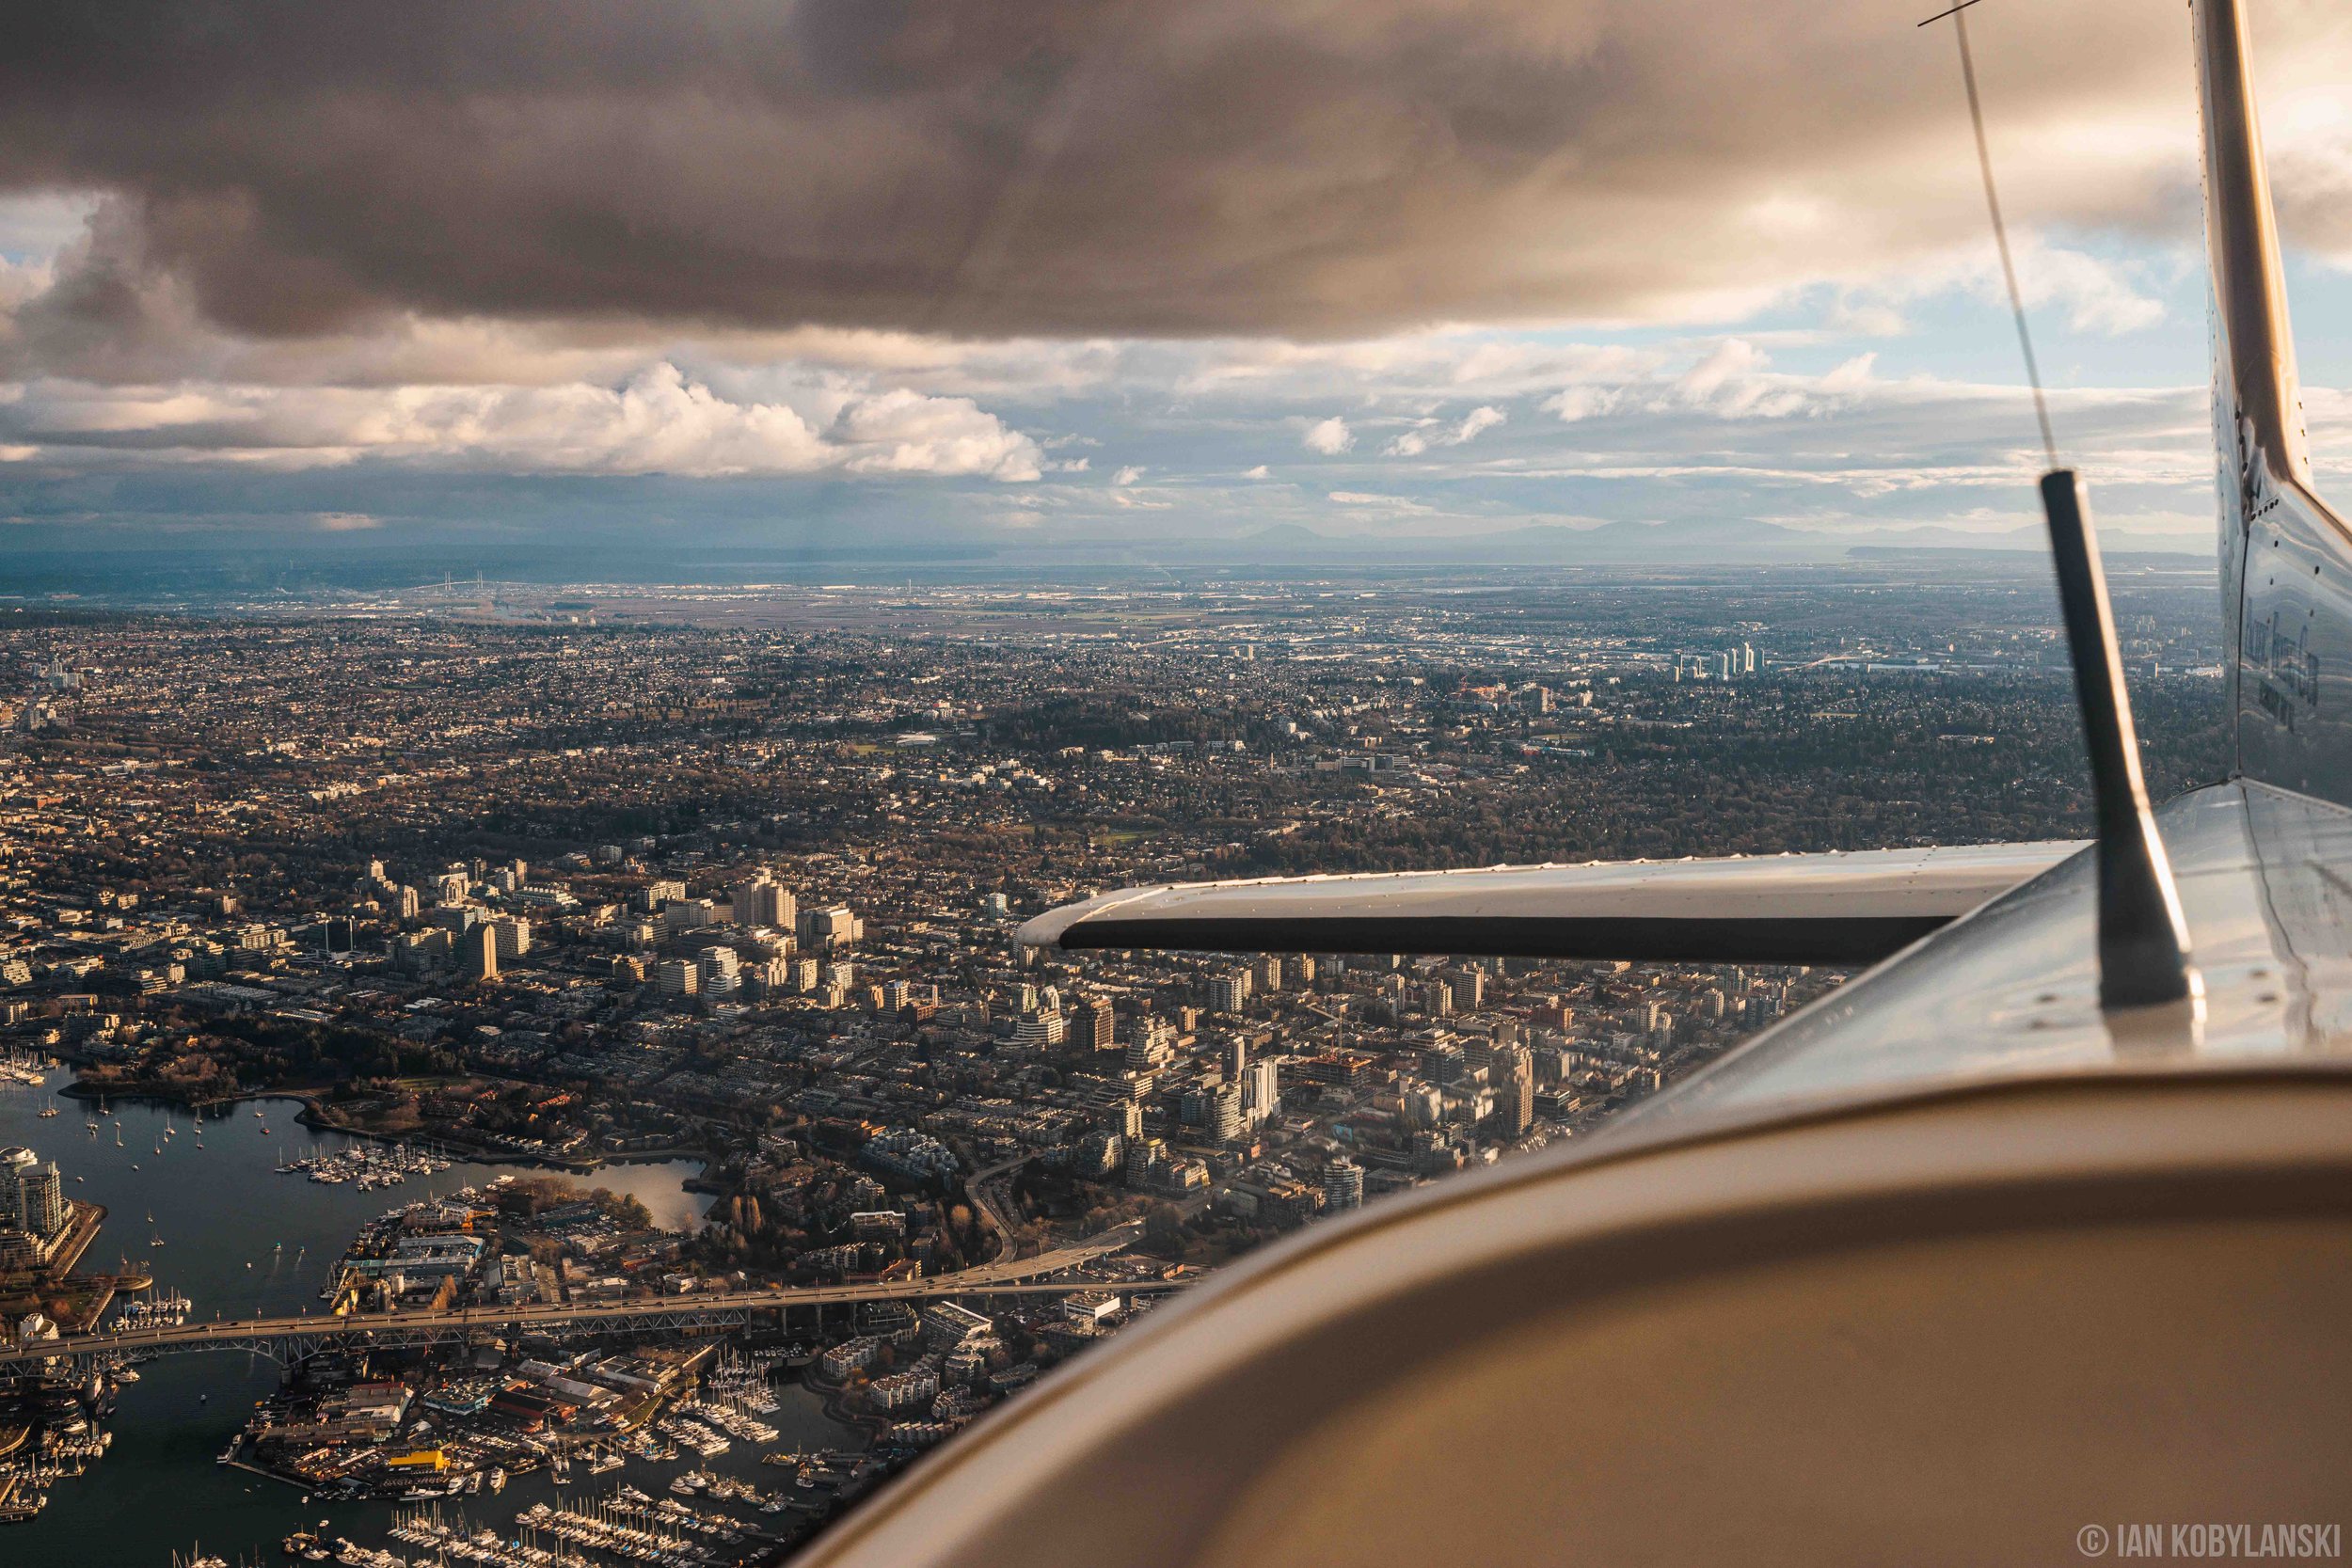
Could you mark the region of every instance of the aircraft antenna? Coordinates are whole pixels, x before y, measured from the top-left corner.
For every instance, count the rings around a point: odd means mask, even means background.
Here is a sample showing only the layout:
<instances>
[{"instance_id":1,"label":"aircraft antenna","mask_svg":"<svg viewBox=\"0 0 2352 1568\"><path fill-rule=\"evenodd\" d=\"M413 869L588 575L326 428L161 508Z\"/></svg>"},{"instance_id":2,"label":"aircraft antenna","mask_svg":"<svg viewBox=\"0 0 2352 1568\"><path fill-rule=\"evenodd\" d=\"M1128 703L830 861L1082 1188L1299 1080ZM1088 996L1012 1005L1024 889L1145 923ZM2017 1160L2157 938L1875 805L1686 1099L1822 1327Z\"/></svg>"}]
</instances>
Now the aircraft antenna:
<instances>
[{"instance_id":1,"label":"aircraft antenna","mask_svg":"<svg viewBox=\"0 0 2352 1568\"><path fill-rule=\"evenodd\" d=\"M1993 229L2049 467L2040 483L2090 768L2097 825L2097 947L2102 1010L2185 1006L2192 1022L2202 1017L2203 984L2190 958L2188 930L2167 854L2149 802L2101 556L2080 476L2060 465L1997 191L1963 12L1980 0L1963 0L1918 24L1953 20L1978 157Z\"/></svg>"}]
</instances>

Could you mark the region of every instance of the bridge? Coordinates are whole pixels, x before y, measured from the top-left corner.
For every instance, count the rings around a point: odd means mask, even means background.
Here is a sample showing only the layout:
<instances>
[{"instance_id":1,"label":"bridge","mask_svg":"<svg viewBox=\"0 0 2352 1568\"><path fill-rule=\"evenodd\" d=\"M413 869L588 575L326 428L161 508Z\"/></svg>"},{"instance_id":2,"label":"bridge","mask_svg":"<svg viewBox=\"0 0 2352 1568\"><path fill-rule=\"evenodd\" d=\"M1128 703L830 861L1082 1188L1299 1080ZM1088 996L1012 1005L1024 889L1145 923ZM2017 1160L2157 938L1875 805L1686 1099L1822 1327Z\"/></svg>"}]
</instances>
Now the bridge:
<instances>
[{"instance_id":1,"label":"bridge","mask_svg":"<svg viewBox=\"0 0 2352 1568\"><path fill-rule=\"evenodd\" d=\"M1178 1282L1115 1283L1086 1277L1062 1277L1132 1243L1140 1227L1134 1221L1075 1243L1027 1259L986 1264L927 1279L844 1285L692 1292L649 1300L480 1307L350 1316L304 1314L137 1327L76 1335L0 1347L0 1367L58 1358L73 1362L224 1349L246 1349L290 1363L329 1347L394 1348L461 1342L480 1336L546 1327L590 1327L615 1334L710 1331L741 1326L771 1315L787 1327L794 1311L807 1311L820 1321L824 1309L870 1302L1057 1295L1107 1288L1129 1293L1172 1291Z\"/></svg>"}]
</instances>

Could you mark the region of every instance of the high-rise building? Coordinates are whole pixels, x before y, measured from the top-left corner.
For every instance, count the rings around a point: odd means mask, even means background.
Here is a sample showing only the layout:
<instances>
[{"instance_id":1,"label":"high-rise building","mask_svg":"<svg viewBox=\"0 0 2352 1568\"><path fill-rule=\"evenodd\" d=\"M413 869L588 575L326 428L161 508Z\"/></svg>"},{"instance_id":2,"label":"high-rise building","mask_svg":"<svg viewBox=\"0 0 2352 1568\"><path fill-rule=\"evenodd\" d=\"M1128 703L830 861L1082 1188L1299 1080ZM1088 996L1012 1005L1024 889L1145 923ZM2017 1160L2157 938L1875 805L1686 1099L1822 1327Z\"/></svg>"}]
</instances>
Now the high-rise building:
<instances>
[{"instance_id":1,"label":"high-rise building","mask_svg":"<svg viewBox=\"0 0 2352 1568\"><path fill-rule=\"evenodd\" d=\"M1174 1045L1173 1031L1164 1019L1154 1016L1145 1016L1135 1021L1126 1051L1124 1065L1132 1072L1150 1072L1172 1058Z\"/></svg>"},{"instance_id":2,"label":"high-rise building","mask_svg":"<svg viewBox=\"0 0 2352 1568\"><path fill-rule=\"evenodd\" d=\"M1120 1110L1120 1127L1121 1136L1131 1145L1141 1138L1143 1124L1142 1106L1135 1100L1122 1101Z\"/></svg>"},{"instance_id":3,"label":"high-rise building","mask_svg":"<svg viewBox=\"0 0 2352 1568\"><path fill-rule=\"evenodd\" d=\"M714 997L733 996L740 987L739 958L733 948L721 945L704 950L695 968L699 994Z\"/></svg>"},{"instance_id":4,"label":"high-rise building","mask_svg":"<svg viewBox=\"0 0 2352 1568\"><path fill-rule=\"evenodd\" d=\"M457 941L457 948L466 974L477 981L495 980L499 975L499 943L494 926L479 923L465 930Z\"/></svg>"},{"instance_id":5,"label":"high-rise building","mask_svg":"<svg viewBox=\"0 0 2352 1568\"><path fill-rule=\"evenodd\" d=\"M666 959L660 964L657 974L660 993L665 996L690 996L697 993L699 987L699 971L696 963L684 959Z\"/></svg>"},{"instance_id":6,"label":"high-rise building","mask_svg":"<svg viewBox=\"0 0 2352 1568\"><path fill-rule=\"evenodd\" d=\"M1130 1187L1141 1187L1149 1185L1156 1170L1168 1164L1168 1148L1161 1139L1135 1137L1128 1140L1125 1154L1125 1179Z\"/></svg>"},{"instance_id":7,"label":"high-rise building","mask_svg":"<svg viewBox=\"0 0 2352 1568\"><path fill-rule=\"evenodd\" d=\"M1326 1212L1341 1213L1360 1208L1363 1200L1364 1176L1362 1168L1344 1156L1337 1156L1325 1165L1323 1178Z\"/></svg>"},{"instance_id":8,"label":"high-rise building","mask_svg":"<svg viewBox=\"0 0 2352 1568\"><path fill-rule=\"evenodd\" d=\"M37 1157L31 1149L20 1146L0 1149L0 1230L24 1228L22 1185L22 1178L37 1164Z\"/></svg>"},{"instance_id":9,"label":"high-rise building","mask_svg":"<svg viewBox=\"0 0 2352 1568\"><path fill-rule=\"evenodd\" d=\"M798 920L798 931L802 946L812 951L825 951L852 944L862 932L862 924L848 906L838 904L801 911Z\"/></svg>"},{"instance_id":10,"label":"high-rise building","mask_svg":"<svg viewBox=\"0 0 2352 1568\"><path fill-rule=\"evenodd\" d=\"M1489 1059L1489 1082L1494 1097L1494 1116L1502 1134L1515 1138L1527 1132L1534 1119L1534 1073L1532 1056L1521 1047L1508 1045L1496 1048Z\"/></svg>"},{"instance_id":11,"label":"high-rise building","mask_svg":"<svg viewBox=\"0 0 2352 1568\"><path fill-rule=\"evenodd\" d=\"M69 1213L59 1167L53 1162L21 1169L17 1179L21 1227L43 1239L54 1237L65 1227Z\"/></svg>"},{"instance_id":12,"label":"high-rise building","mask_svg":"<svg viewBox=\"0 0 2352 1568\"><path fill-rule=\"evenodd\" d=\"M1238 1085L1229 1085L1217 1090L1213 1100L1209 1130L1218 1143L1231 1143L1239 1139L1245 1124L1242 1091Z\"/></svg>"},{"instance_id":13,"label":"high-rise building","mask_svg":"<svg viewBox=\"0 0 2352 1568\"><path fill-rule=\"evenodd\" d=\"M516 961L527 956L532 948L532 928L529 920L507 916L492 922L490 927L495 937L498 958L502 962Z\"/></svg>"},{"instance_id":14,"label":"high-rise building","mask_svg":"<svg viewBox=\"0 0 2352 1568\"><path fill-rule=\"evenodd\" d=\"M1115 1017L1113 1006L1107 998L1094 998L1084 1004L1079 1014L1080 1024L1079 1042L1094 1052L1107 1051L1115 1048Z\"/></svg>"},{"instance_id":15,"label":"high-rise building","mask_svg":"<svg viewBox=\"0 0 2352 1568\"><path fill-rule=\"evenodd\" d=\"M1283 960L1279 955L1268 954L1261 957L1255 965L1253 976L1256 990L1263 994L1270 994L1281 990L1283 975Z\"/></svg>"},{"instance_id":16,"label":"high-rise building","mask_svg":"<svg viewBox=\"0 0 2352 1568\"><path fill-rule=\"evenodd\" d=\"M791 893L773 881L768 874L762 873L734 888L731 897L734 922L739 925L758 926L788 930L797 923L797 903Z\"/></svg>"},{"instance_id":17,"label":"high-rise building","mask_svg":"<svg viewBox=\"0 0 2352 1568\"><path fill-rule=\"evenodd\" d=\"M1274 1061L1260 1060L1246 1067L1241 1082L1244 1116L1254 1124L1263 1123L1278 1114L1280 1107L1278 1067Z\"/></svg>"},{"instance_id":18,"label":"high-rise building","mask_svg":"<svg viewBox=\"0 0 2352 1568\"><path fill-rule=\"evenodd\" d=\"M1218 1012L1237 1013L1245 1007L1251 994L1251 976L1248 971L1239 971L1217 976L1212 982L1212 1007Z\"/></svg>"},{"instance_id":19,"label":"high-rise building","mask_svg":"<svg viewBox=\"0 0 2352 1568\"><path fill-rule=\"evenodd\" d=\"M1049 1046L1062 1044L1067 1035L1067 1020L1063 1014L1048 1010L1040 1010L1024 1015L1015 1022L1015 1043L1031 1046Z\"/></svg>"}]
</instances>

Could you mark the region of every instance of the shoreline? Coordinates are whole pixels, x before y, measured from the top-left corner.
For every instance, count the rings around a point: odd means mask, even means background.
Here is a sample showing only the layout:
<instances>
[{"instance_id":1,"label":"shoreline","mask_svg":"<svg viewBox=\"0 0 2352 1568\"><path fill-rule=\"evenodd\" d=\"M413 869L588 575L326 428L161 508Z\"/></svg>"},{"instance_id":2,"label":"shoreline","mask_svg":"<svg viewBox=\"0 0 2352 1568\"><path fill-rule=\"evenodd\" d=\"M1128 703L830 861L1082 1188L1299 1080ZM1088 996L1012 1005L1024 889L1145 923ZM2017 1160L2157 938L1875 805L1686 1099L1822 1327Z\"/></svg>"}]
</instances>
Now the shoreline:
<instances>
[{"instance_id":1,"label":"shoreline","mask_svg":"<svg viewBox=\"0 0 2352 1568\"><path fill-rule=\"evenodd\" d=\"M155 1104L202 1112L264 1100L291 1100L302 1105L294 1119L300 1126L379 1144L427 1143L469 1164L530 1166L584 1178L608 1167L660 1164L691 1160L699 1162L703 1169L683 1180L687 1191L722 1196L725 1190L711 1178L712 1164L703 1149L684 1147L572 1157L498 1149L460 1134L392 1134L334 1118L323 1089L288 1087L256 1089L199 1099L154 1085L97 1089L76 1079L54 1092L81 1102L124 1101Z\"/></svg>"}]
</instances>

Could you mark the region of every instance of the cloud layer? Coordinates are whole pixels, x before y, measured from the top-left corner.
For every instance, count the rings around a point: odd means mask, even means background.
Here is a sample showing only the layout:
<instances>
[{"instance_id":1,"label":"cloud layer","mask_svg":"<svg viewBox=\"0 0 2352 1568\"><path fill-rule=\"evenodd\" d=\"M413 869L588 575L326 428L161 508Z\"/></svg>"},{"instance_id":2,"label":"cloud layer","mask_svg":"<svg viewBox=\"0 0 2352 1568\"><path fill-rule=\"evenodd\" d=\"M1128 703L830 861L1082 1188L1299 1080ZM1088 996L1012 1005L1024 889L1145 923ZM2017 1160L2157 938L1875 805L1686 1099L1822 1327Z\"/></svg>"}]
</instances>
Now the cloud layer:
<instances>
[{"instance_id":1,"label":"cloud layer","mask_svg":"<svg viewBox=\"0 0 2352 1568\"><path fill-rule=\"evenodd\" d=\"M89 462L111 456L243 463L286 469L342 465L363 459L516 473L672 475L691 478L805 475L833 471L1031 481L1040 477L1041 454L1033 441L961 398L928 397L903 388L865 396L816 390L792 403L732 401L664 360L614 388L579 384L547 387L413 386L385 388L289 388L266 387L126 387L48 380L0 389L0 456Z\"/></svg>"},{"instance_id":2,"label":"cloud layer","mask_svg":"<svg viewBox=\"0 0 2352 1568\"><path fill-rule=\"evenodd\" d=\"M157 272L185 280L200 311L248 335L321 334L383 311L783 327L814 324L952 333L1360 335L1434 322L1718 314L1799 280L1881 270L1977 239L1978 219L1949 48L1883 0L1727 7L1715 0L610 0L557 7L516 0L263 0L233 7L129 0L109 7L13 7L0 24L0 188L103 190L117 199L77 309L101 318L131 302L107 289ZM2018 215L2150 226L2192 206L2185 32L2178 12L2134 0L1988 8L1978 24L1997 134L2041 155L2011 161ZM2352 20L2325 0L2271 0L2261 8L2263 57L2282 83L2283 159L2334 160L2345 128L2294 109L2352 65ZM2290 208L2316 244L2352 248L2341 201Z\"/></svg>"},{"instance_id":3,"label":"cloud layer","mask_svg":"<svg viewBox=\"0 0 2352 1568\"><path fill-rule=\"evenodd\" d=\"M0 521L290 517L319 532L373 535L418 515L496 517L529 491L564 519L591 489L690 520L723 493L748 513L1143 539L1297 523L1323 532L1474 531L1534 522L1746 516L1832 530L2022 521L2029 452L1967 131L1949 41L1882 0L1739 8L1707 0L418 0L406 6L130 0L0 15ZM2192 341L2197 208L2187 41L2177 5L2071 0L1979 8L1979 64L2027 292L2058 376L2061 432L2114 516L2194 532L2210 489L2195 357L2145 351L2156 329ZM2336 0L2251 0L2283 223L2305 255L2352 264L2352 12ZM2319 381L2308 396L2318 431L2352 432L2352 408ZM2095 388L2108 349L2135 366L2124 388Z\"/></svg>"}]
</instances>

